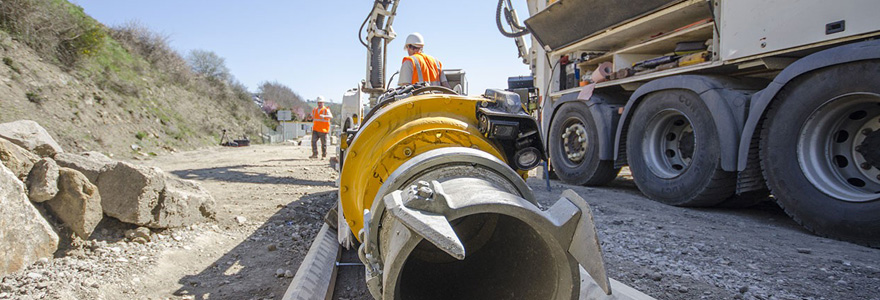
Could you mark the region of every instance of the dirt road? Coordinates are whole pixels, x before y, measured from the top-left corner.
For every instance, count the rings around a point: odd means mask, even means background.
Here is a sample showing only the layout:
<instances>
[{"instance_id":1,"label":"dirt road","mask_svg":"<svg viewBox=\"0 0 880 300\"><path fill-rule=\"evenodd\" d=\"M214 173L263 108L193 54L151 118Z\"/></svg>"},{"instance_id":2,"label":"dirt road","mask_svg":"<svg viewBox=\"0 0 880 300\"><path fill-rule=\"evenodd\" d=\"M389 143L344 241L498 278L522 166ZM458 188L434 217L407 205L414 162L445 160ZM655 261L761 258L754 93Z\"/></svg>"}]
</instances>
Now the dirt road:
<instances>
[{"instance_id":1,"label":"dirt road","mask_svg":"<svg viewBox=\"0 0 880 300\"><path fill-rule=\"evenodd\" d=\"M215 196L219 209L217 222L185 228L155 232L153 241L145 245L127 242L122 237L124 225L112 222L103 223L99 239L72 246L56 259L33 266L22 272L0 279L0 299L280 299L321 224L324 212L336 201L336 172L329 168L327 160L310 160L308 147L288 145L239 148L218 148L160 156L141 163L157 166L182 178L198 181ZM880 250L817 237L806 232L773 204L742 210L720 209L686 209L667 206L645 199L626 176L621 176L608 188L587 188L552 183L549 193L543 181L532 178L529 182L542 204L551 204L564 189L571 188L587 199L593 208L610 276L660 299L880 299ZM363 285L339 287L336 299L370 299Z\"/></svg>"}]
</instances>

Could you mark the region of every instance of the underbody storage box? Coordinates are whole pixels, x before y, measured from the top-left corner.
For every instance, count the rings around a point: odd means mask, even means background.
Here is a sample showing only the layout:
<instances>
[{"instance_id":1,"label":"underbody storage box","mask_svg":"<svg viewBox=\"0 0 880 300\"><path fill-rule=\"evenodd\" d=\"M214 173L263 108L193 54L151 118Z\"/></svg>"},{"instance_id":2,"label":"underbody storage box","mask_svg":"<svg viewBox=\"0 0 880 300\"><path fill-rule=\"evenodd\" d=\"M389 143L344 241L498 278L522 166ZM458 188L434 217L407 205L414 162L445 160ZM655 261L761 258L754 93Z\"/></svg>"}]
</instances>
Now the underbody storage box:
<instances>
[{"instance_id":1,"label":"underbody storage box","mask_svg":"<svg viewBox=\"0 0 880 300\"><path fill-rule=\"evenodd\" d=\"M628 0L624 1L616 0L559 0L525 21L527 27L542 46L548 47L552 50L568 45L633 19L672 5L682 0Z\"/></svg>"}]
</instances>

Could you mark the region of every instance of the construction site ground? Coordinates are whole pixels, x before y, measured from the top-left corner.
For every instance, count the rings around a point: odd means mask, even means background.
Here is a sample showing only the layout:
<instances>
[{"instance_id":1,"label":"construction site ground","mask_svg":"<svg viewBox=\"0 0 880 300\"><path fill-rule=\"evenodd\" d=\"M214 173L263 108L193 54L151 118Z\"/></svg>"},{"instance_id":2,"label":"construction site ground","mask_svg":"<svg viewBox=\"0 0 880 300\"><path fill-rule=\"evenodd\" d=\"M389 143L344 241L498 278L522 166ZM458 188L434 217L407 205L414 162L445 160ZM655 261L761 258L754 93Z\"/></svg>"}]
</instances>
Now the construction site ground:
<instances>
[{"instance_id":1,"label":"construction site ground","mask_svg":"<svg viewBox=\"0 0 880 300\"><path fill-rule=\"evenodd\" d=\"M0 298L99 299L280 299L304 257L312 240L322 224L324 214L336 201L336 172L329 167L328 160L309 159L310 147L285 144L276 146L256 146L236 148L214 148L155 157L143 163L157 166L182 178L198 181L214 195L218 204L217 222L159 232L149 244L142 245L125 241L122 237L123 226L107 222L99 229L102 239L67 248L64 255L0 279ZM553 181L549 192L543 180L530 179L529 183L542 204L551 204L564 189L574 189L592 205L601 240L609 276L659 299L880 299L880 250L810 235L771 202L748 209L700 209L671 207L649 200L641 194L625 171L609 187L593 188L566 185ZM361 277L340 278L334 299L370 299Z\"/></svg>"}]
</instances>

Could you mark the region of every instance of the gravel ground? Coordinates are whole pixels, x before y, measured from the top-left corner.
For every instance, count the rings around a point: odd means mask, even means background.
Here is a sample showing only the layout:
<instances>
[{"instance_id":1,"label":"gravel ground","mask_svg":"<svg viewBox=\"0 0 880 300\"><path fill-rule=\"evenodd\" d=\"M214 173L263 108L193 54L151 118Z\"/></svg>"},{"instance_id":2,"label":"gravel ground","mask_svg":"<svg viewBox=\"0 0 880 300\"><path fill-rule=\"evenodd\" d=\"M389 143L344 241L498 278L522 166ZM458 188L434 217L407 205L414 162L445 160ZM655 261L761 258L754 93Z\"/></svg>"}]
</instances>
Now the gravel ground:
<instances>
[{"instance_id":1,"label":"gravel ground","mask_svg":"<svg viewBox=\"0 0 880 300\"><path fill-rule=\"evenodd\" d=\"M310 150L302 146L283 145L279 146L255 146L243 148L216 148L161 156L139 163L157 166L182 178L198 181L213 194L218 204L217 221L183 228L152 232L150 243L142 244L127 241L124 237L125 230L135 228L106 217L97 230L99 234L89 241L74 239L52 259L34 265L20 272L0 278L0 299L280 299L323 222L323 215L336 201L336 189L332 187L338 174L328 167L328 160L309 160Z\"/></svg>"},{"instance_id":2,"label":"gravel ground","mask_svg":"<svg viewBox=\"0 0 880 300\"><path fill-rule=\"evenodd\" d=\"M167 155L140 162L157 166L182 178L198 181L214 195L218 204L218 221L177 229L153 231L150 242L143 244L126 241L124 231L134 228L106 217L93 241L69 240L56 257L0 279L0 299L280 299L322 223L323 214L336 202L336 190L333 186L338 174L328 167L328 160L310 160L308 147L282 145L238 148L218 148ZM566 185L553 181L549 193L542 180L530 179L529 183L543 205L551 205L564 189L573 189L592 205L610 276L659 299L861 299L880 300L880 250L813 236L789 219L782 210L770 203L747 209L691 209L671 207L648 200L640 194L627 174L623 174L607 188L591 188ZM359 267L346 267L333 299L369 299ZM356 257L348 253L342 260L356 261Z\"/></svg>"},{"instance_id":3,"label":"gravel ground","mask_svg":"<svg viewBox=\"0 0 880 300\"><path fill-rule=\"evenodd\" d=\"M627 284L658 299L880 299L880 249L873 249L849 243L814 236L795 223L775 204L768 202L749 209L702 209L671 207L645 198L636 188L629 175L624 172L607 188L594 188L566 185L555 181L551 182L552 190L548 192L544 181L530 178L529 183L542 204L554 203L562 190L572 189L591 203L601 240L609 276Z\"/></svg>"}]
</instances>

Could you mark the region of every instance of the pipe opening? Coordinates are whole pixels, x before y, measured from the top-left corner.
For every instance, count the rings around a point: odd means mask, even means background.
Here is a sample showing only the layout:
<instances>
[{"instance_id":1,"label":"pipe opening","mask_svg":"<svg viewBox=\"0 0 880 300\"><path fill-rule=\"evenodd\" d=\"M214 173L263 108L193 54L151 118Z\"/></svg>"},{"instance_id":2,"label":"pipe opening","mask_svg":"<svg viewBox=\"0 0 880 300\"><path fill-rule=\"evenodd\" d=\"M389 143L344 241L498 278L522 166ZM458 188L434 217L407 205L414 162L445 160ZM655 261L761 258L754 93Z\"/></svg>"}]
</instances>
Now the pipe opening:
<instances>
[{"instance_id":1,"label":"pipe opening","mask_svg":"<svg viewBox=\"0 0 880 300\"><path fill-rule=\"evenodd\" d=\"M465 246L466 256L461 262L449 256L424 239L406 260L400 275L396 299L554 299L560 283L565 280L560 280L560 266L567 266L569 262L560 263L544 240L531 226L513 217L495 214L476 214L452 221L454 230L458 234Z\"/></svg>"}]
</instances>

